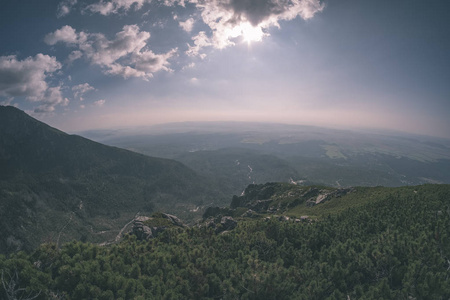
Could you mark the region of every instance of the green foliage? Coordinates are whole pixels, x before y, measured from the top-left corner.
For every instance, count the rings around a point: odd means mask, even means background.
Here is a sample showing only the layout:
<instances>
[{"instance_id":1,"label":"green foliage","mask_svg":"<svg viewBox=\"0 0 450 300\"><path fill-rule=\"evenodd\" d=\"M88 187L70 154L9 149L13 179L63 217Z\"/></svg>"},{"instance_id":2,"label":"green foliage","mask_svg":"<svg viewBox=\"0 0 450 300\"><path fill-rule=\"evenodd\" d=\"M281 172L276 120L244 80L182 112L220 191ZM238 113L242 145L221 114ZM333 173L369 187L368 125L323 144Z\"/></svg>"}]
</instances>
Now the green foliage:
<instances>
[{"instance_id":1,"label":"green foliage","mask_svg":"<svg viewBox=\"0 0 450 300\"><path fill-rule=\"evenodd\" d=\"M164 231L155 240L139 241L132 235L119 244L106 247L80 242L67 243L59 249L51 244L44 244L32 254L18 253L8 258L0 255L0 269L9 271L18 270L22 286L33 292L42 291L38 299L48 299L52 295L63 295L68 299L347 299L449 299L450 295L450 185L428 185L395 189L378 188L357 194L365 204L336 211L312 223L271 220L257 220L247 219L239 222L237 228L225 234L218 234L206 227L174 228Z\"/></svg>"},{"instance_id":2,"label":"green foliage","mask_svg":"<svg viewBox=\"0 0 450 300\"><path fill-rule=\"evenodd\" d=\"M143 222L143 224L149 227L167 227L165 228L173 227L175 226L173 222L167 218L164 217L162 213L158 212L151 214L151 218Z\"/></svg>"},{"instance_id":3,"label":"green foliage","mask_svg":"<svg viewBox=\"0 0 450 300\"><path fill-rule=\"evenodd\" d=\"M287 162L273 155L264 154L258 151L240 148L222 148L222 149L211 151L206 151L184 152L172 158L181 162L201 174L213 180L218 189L228 196L228 198L235 194L240 194L248 184L256 183L260 184L274 181L287 182L292 178L299 178L298 172Z\"/></svg>"},{"instance_id":4,"label":"green foliage","mask_svg":"<svg viewBox=\"0 0 450 300\"><path fill-rule=\"evenodd\" d=\"M1 106L0 111L0 232L0 253L7 253L22 249L29 250L33 249L43 242L51 241L60 243L74 239L82 239L94 242L103 242L113 240L123 226L138 212L150 213L154 208L178 215L190 222L196 215L188 211L202 202L213 203L220 199L214 188L209 185L209 181L182 164L173 160L150 157L125 150L100 144L78 136L66 134L32 118L16 108ZM107 236L97 232L111 232ZM196 216L200 217L200 210Z\"/></svg>"}]
</instances>

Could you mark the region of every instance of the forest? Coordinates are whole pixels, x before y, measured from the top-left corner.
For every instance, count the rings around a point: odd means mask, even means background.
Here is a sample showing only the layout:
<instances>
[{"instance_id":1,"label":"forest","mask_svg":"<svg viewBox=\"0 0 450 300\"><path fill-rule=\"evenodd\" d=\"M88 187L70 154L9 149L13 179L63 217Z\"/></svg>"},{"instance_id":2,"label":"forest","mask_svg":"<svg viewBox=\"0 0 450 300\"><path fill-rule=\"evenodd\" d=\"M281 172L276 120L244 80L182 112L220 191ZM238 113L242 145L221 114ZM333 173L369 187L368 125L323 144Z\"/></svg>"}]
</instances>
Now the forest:
<instances>
[{"instance_id":1,"label":"forest","mask_svg":"<svg viewBox=\"0 0 450 300\"><path fill-rule=\"evenodd\" d=\"M187 228L175 227L167 229L154 239L138 240L135 235L127 234L120 243L108 246L73 241L58 247L52 243L43 244L32 252L20 252L0 257L0 267L2 279L1 299L450 299L450 185L424 185L415 187L381 188L376 197L363 205L332 211L315 219L299 222L276 217L240 218L235 229L219 233L201 223Z\"/></svg>"}]
</instances>

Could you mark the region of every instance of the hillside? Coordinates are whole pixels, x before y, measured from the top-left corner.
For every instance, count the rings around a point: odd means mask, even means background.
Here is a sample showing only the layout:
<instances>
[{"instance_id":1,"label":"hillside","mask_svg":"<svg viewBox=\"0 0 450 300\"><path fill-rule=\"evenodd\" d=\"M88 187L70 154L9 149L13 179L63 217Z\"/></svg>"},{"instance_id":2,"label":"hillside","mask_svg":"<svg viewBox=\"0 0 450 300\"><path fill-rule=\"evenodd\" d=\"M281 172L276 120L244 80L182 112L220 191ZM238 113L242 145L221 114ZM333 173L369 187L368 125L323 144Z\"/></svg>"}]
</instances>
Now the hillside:
<instances>
[{"instance_id":1,"label":"hillside","mask_svg":"<svg viewBox=\"0 0 450 300\"><path fill-rule=\"evenodd\" d=\"M215 181L222 192L230 198L234 195L240 195L249 184L260 184L268 182L288 182L299 178L298 172L285 161L273 155L263 154L256 150L237 148L224 148L219 150L210 150L187 152L175 157L174 159L181 162L201 174Z\"/></svg>"},{"instance_id":2,"label":"hillside","mask_svg":"<svg viewBox=\"0 0 450 300\"><path fill-rule=\"evenodd\" d=\"M60 250L53 244L44 244L31 254L17 253L8 258L0 256L0 269L15 282L20 282L16 288L28 287L27 294L40 296L36 299L95 299L318 299L450 299L450 239L449 235L450 217L450 185L429 185L394 188L359 188L346 191L321 187L303 187L274 183L250 186L244 196L234 198L230 210L236 213L239 208L246 210L260 201L269 201L276 208L274 212L260 211L264 216L238 217L237 228L218 232L209 221L190 228L173 227L164 231L156 238L140 240L134 235L127 235L120 244L103 247L89 243L73 242L63 245ZM308 207L316 210L315 218L296 220ZM320 198L326 190L330 198L310 207L305 204L310 200Z\"/></svg>"},{"instance_id":3,"label":"hillside","mask_svg":"<svg viewBox=\"0 0 450 300\"><path fill-rule=\"evenodd\" d=\"M237 122L185 122L122 130L95 131L80 133L103 143L135 151L143 154L173 159L188 163L190 167L201 170L206 163L202 160L196 160L194 156L207 155L209 161L220 166L231 156L238 157L237 148L241 153L252 153L252 160L264 167L257 173L268 181L289 181L283 178L294 169L298 175L294 180L305 180L309 183L338 187L359 186L393 186L418 185L428 183L450 183L450 140L428 136L413 135L397 132L389 132L342 130L309 126L265 123ZM218 180L231 174L227 168L216 168L213 176ZM274 165L262 157L266 154L279 168L274 175L268 166ZM234 193L241 193L242 189ZM266 183L260 181L254 183Z\"/></svg>"},{"instance_id":4,"label":"hillside","mask_svg":"<svg viewBox=\"0 0 450 300\"><path fill-rule=\"evenodd\" d=\"M16 108L0 106L0 230L2 238L0 242L0 252L21 249L30 249L45 241L61 242L76 239L95 241L114 239L121 227L138 213L150 212L154 209L162 209L189 219L186 213L202 204L217 203L221 193L213 192L205 178L198 175L192 170L173 160L149 157L118 148L103 145L75 135L69 135L36 120Z\"/></svg>"}]
</instances>

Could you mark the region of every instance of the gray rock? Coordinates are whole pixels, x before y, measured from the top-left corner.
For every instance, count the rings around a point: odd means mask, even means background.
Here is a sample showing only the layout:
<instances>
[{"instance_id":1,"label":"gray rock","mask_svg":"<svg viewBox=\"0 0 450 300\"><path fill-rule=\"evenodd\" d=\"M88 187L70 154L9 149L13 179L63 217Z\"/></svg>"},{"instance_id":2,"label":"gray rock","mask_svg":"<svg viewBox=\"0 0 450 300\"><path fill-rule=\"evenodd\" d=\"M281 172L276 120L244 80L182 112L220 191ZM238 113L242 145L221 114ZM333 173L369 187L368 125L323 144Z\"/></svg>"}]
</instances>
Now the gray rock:
<instances>
[{"instance_id":1,"label":"gray rock","mask_svg":"<svg viewBox=\"0 0 450 300\"><path fill-rule=\"evenodd\" d=\"M222 217L220 224L223 226L224 230L230 230L234 229L237 225L237 221L235 221L232 217L228 216L224 216L226 217Z\"/></svg>"},{"instance_id":2,"label":"gray rock","mask_svg":"<svg viewBox=\"0 0 450 300\"><path fill-rule=\"evenodd\" d=\"M255 216L256 214L256 212L251 209L248 209L243 215L242 213L242 217L250 217L250 218Z\"/></svg>"},{"instance_id":3,"label":"gray rock","mask_svg":"<svg viewBox=\"0 0 450 300\"><path fill-rule=\"evenodd\" d=\"M175 225L181 227L185 227L184 223L177 217L176 216L164 213L162 215L164 218L168 219Z\"/></svg>"},{"instance_id":4,"label":"gray rock","mask_svg":"<svg viewBox=\"0 0 450 300\"><path fill-rule=\"evenodd\" d=\"M144 224L147 221L153 219L153 218L143 216L139 216L133 221L132 234L136 235L139 240L144 240L154 238L160 233L164 231L168 226L156 226L150 227ZM179 218L173 215L162 213L161 216L166 219L170 221L173 225L181 227L186 227Z\"/></svg>"},{"instance_id":5,"label":"gray rock","mask_svg":"<svg viewBox=\"0 0 450 300\"><path fill-rule=\"evenodd\" d=\"M155 237L151 228L143 224L142 221L136 220L133 223L132 233L139 239L137 240L144 240L149 239Z\"/></svg>"}]
</instances>

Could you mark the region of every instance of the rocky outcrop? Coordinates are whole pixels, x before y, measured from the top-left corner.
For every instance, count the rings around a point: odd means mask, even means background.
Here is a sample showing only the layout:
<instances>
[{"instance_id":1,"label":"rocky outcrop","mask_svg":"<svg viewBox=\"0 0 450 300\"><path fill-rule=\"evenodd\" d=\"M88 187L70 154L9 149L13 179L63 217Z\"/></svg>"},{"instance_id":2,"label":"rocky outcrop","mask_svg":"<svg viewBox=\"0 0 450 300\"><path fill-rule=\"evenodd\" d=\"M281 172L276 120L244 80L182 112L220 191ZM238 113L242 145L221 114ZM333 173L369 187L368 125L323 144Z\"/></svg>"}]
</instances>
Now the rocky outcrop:
<instances>
[{"instance_id":1,"label":"rocky outcrop","mask_svg":"<svg viewBox=\"0 0 450 300\"><path fill-rule=\"evenodd\" d=\"M247 207L257 212L262 212L267 210L272 202L272 200L268 199L270 200L257 200L247 204Z\"/></svg>"},{"instance_id":2,"label":"rocky outcrop","mask_svg":"<svg viewBox=\"0 0 450 300\"><path fill-rule=\"evenodd\" d=\"M203 215L203 219L205 220L211 217L217 217L221 215L222 216L232 215L234 211L234 209L232 209L225 207L208 207Z\"/></svg>"},{"instance_id":3,"label":"rocky outcrop","mask_svg":"<svg viewBox=\"0 0 450 300\"><path fill-rule=\"evenodd\" d=\"M268 200L273 196L276 191L278 184L276 183L265 183L267 184L260 185L250 184L245 190L242 196L238 197L239 196L233 196L230 206L230 208L244 207L248 207L248 205L256 200Z\"/></svg>"},{"instance_id":4,"label":"rocky outcrop","mask_svg":"<svg viewBox=\"0 0 450 300\"><path fill-rule=\"evenodd\" d=\"M184 223L177 217L176 216L164 213L162 213L162 217L167 219L171 221L173 224L173 225L181 227L185 227Z\"/></svg>"},{"instance_id":5,"label":"rocky outcrop","mask_svg":"<svg viewBox=\"0 0 450 300\"><path fill-rule=\"evenodd\" d=\"M233 230L237 225L237 221L232 218L232 217L228 216L224 216L220 218L211 218L205 221L205 223L204 223L207 228L211 228L215 230L216 233L221 233L227 231Z\"/></svg>"},{"instance_id":6,"label":"rocky outcrop","mask_svg":"<svg viewBox=\"0 0 450 300\"><path fill-rule=\"evenodd\" d=\"M250 209L249 208L246 212L241 215L241 217L249 218L253 218L258 216L259 214L254 211L255 210Z\"/></svg>"},{"instance_id":7,"label":"rocky outcrop","mask_svg":"<svg viewBox=\"0 0 450 300\"><path fill-rule=\"evenodd\" d=\"M311 207L321 203L323 203L331 199L332 198L338 198L347 194L353 191L353 188L344 188L342 189L337 189L332 191L328 190L318 190L316 189L317 194L313 196L306 201L306 205Z\"/></svg>"},{"instance_id":8,"label":"rocky outcrop","mask_svg":"<svg viewBox=\"0 0 450 300\"><path fill-rule=\"evenodd\" d=\"M232 217L226 216L224 218L223 216L220 223L222 226L223 231L228 230L226 231L234 229L237 225L237 221L235 221Z\"/></svg>"},{"instance_id":9,"label":"rocky outcrop","mask_svg":"<svg viewBox=\"0 0 450 300\"><path fill-rule=\"evenodd\" d=\"M138 217L133 221L132 234L136 235L139 240L144 240L157 237L159 234L168 228L175 227L185 227L181 220L176 216L164 213L155 213L152 217L148 217L142 216Z\"/></svg>"},{"instance_id":10,"label":"rocky outcrop","mask_svg":"<svg viewBox=\"0 0 450 300\"><path fill-rule=\"evenodd\" d=\"M300 189L294 189L290 186L277 183L267 183L263 185L249 185L242 196L233 196L233 197L230 207L231 210L243 207L250 209L258 213L268 213L273 214L282 212L289 208L297 206L304 203L308 206L313 206L324 202L334 198L338 198L352 191L352 188L331 189L313 186L308 188ZM205 214L217 216L219 212L224 216L223 209L216 208L212 208ZM290 200L285 202L277 200L285 198Z\"/></svg>"},{"instance_id":11,"label":"rocky outcrop","mask_svg":"<svg viewBox=\"0 0 450 300\"><path fill-rule=\"evenodd\" d=\"M152 229L148 226L144 225L144 223L142 223L150 218L147 217L139 217L134 220L132 230L132 234L136 235L137 239L140 240L144 240L149 239L154 237Z\"/></svg>"}]
</instances>

